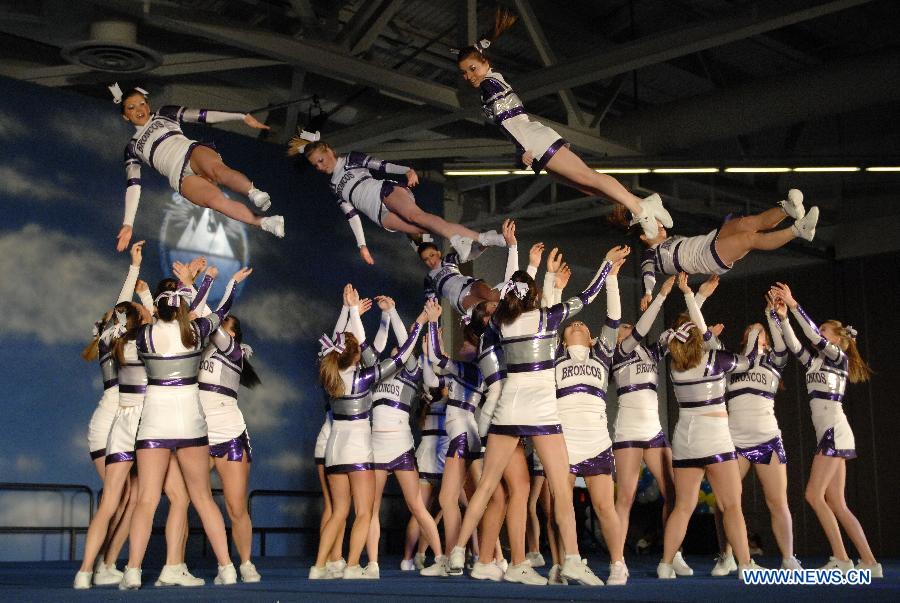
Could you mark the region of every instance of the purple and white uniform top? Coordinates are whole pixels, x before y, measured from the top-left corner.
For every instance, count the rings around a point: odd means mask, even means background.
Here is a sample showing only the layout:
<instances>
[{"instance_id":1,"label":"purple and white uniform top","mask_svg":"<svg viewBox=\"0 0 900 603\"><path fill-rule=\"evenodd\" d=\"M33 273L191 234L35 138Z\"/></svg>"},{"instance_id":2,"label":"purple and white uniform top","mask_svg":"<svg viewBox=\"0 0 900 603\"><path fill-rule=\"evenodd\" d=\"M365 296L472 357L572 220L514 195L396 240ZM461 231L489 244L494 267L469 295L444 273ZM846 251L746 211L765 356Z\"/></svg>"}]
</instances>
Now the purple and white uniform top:
<instances>
[{"instance_id":1,"label":"purple and white uniform top","mask_svg":"<svg viewBox=\"0 0 900 603\"><path fill-rule=\"evenodd\" d=\"M462 263L457 252L450 252L443 257L439 266L429 271L424 280L425 300L446 298L459 313L465 314L466 310L463 306L463 301L473 284L479 280L470 276L463 275L459 269ZM474 245L467 261L474 260L484 249L479 245Z\"/></svg>"},{"instance_id":2,"label":"purple and white uniform top","mask_svg":"<svg viewBox=\"0 0 900 603\"><path fill-rule=\"evenodd\" d=\"M444 400L437 400L430 404L422 427L420 443L416 450L416 461L421 479L434 482L442 478L449 441L446 429L446 405Z\"/></svg>"},{"instance_id":3,"label":"purple and white uniform top","mask_svg":"<svg viewBox=\"0 0 900 603\"><path fill-rule=\"evenodd\" d=\"M490 70L479 86L483 111L486 118L501 128L510 140L515 144L519 161L521 164L523 153L530 152L534 159L530 166L537 174L560 148L567 145L566 141L554 130L537 121L532 121L525 110L521 100L500 73Z\"/></svg>"},{"instance_id":4,"label":"purple and white uniform top","mask_svg":"<svg viewBox=\"0 0 900 603\"><path fill-rule=\"evenodd\" d=\"M382 220L389 211L382 200L393 190L394 182L373 178L372 171L401 175L406 174L410 168L381 160L357 151L352 152L338 157L330 181L330 187L338 199L338 205L348 222L355 237L358 247L366 246L364 232L359 214L361 213L383 228Z\"/></svg>"},{"instance_id":5,"label":"purple and white uniform top","mask_svg":"<svg viewBox=\"0 0 900 603\"><path fill-rule=\"evenodd\" d=\"M856 457L855 439L842 407L848 378L849 361L845 352L822 336L817 326L799 305L791 311L812 346L803 346L796 337L789 320L780 321L786 345L806 370L806 386L818 444L815 453L849 459Z\"/></svg>"},{"instance_id":6,"label":"purple and white uniform top","mask_svg":"<svg viewBox=\"0 0 900 603\"><path fill-rule=\"evenodd\" d=\"M126 175L126 212L124 224L132 225L139 200L141 187L140 166L147 163L168 179L173 190L180 192L181 183L184 177L192 173L189 166L191 150L202 143L188 139L181 130L181 123L214 123L243 120L245 115L241 113L202 109L193 109L172 105L167 105L159 108L143 126L139 126L126 146L124 156Z\"/></svg>"},{"instance_id":7,"label":"purple and white uniform top","mask_svg":"<svg viewBox=\"0 0 900 603\"><path fill-rule=\"evenodd\" d=\"M738 454L757 464L770 464L773 452L783 465L787 461L774 409L774 401L781 379L781 372L787 364L787 351L775 313L773 309L765 314L772 334L772 348L763 354L758 354L754 357L748 370L743 372L735 371L730 374L727 383L727 395L730 432ZM749 357L757 346L757 338L749 338L743 354Z\"/></svg>"},{"instance_id":8,"label":"purple and white uniform top","mask_svg":"<svg viewBox=\"0 0 900 603\"><path fill-rule=\"evenodd\" d=\"M598 295L611 268L610 262L604 262L584 291L578 295L548 308L542 308L524 312L512 322L486 331L485 337L499 336L506 368L507 376L493 413L489 432L504 435L546 435L562 432L557 406L555 369L558 341L558 331L562 322L578 313ZM488 340L486 347L494 343Z\"/></svg>"},{"instance_id":9,"label":"purple and white uniform top","mask_svg":"<svg viewBox=\"0 0 900 603\"><path fill-rule=\"evenodd\" d=\"M204 352L199 374L198 383L200 400L206 418L210 448L210 456L240 462L246 452L249 462L253 459L245 420L238 406L238 396L246 351L235 339L220 326L210 337L210 344Z\"/></svg>"},{"instance_id":10,"label":"purple and white uniform top","mask_svg":"<svg viewBox=\"0 0 900 603\"><path fill-rule=\"evenodd\" d=\"M123 348L124 363L120 364L118 372L119 384L119 407L110 429L106 447L106 464L135 460L135 445L148 379L145 367L139 356L135 341L126 341Z\"/></svg>"},{"instance_id":11,"label":"purple and white uniform top","mask_svg":"<svg viewBox=\"0 0 900 603\"><path fill-rule=\"evenodd\" d=\"M716 240L719 228L705 235L687 237L674 235L644 251L641 266L645 295L652 295L656 281L656 273L675 275L682 271L692 275L696 274L719 275L724 274L732 268L721 259L716 248Z\"/></svg>"}]
</instances>

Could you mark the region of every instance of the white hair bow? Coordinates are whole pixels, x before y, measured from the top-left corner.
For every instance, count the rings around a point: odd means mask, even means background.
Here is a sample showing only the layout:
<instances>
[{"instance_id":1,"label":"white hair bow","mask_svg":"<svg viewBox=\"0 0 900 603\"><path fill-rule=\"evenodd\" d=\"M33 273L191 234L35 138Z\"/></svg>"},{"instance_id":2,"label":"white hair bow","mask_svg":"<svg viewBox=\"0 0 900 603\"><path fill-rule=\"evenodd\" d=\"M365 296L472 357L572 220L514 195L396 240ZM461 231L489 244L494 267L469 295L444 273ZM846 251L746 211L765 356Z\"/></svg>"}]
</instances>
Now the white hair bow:
<instances>
[{"instance_id":1,"label":"white hair bow","mask_svg":"<svg viewBox=\"0 0 900 603\"><path fill-rule=\"evenodd\" d=\"M116 323L104 330L100 335L100 339L107 343L124 335L127 330L127 316L125 312L119 311L115 311L115 317Z\"/></svg>"},{"instance_id":2,"label":"white hair bow","mask_svg":"<svg viewBox=\"0 0 900 603\"><path fill-rule=\"evenodd\" d=\"M529 289L528 283L521 282L517 281L509 280L503 286L500 292L500 297L504 298L508 293L512 292L519 300L524 300L528 293Z\"/></svg>"},{"instance_id":3,"label":"white hair bow","mask_svg":"<svg viewBox=\"0 0 900 603\"><path fill-rule=\"evenodd\" d=\"M849 325L845 325L845 328L847 332L851 339L856 340L858 333L858 332L853 326Z\"/></svg>"},{"instance_id":4,"label":"white hair bow","mask_svg":"<svg viewBox=\"0 0 900 603\"><path fill-rule=\"evenodd\" d=\"M116 104L121 104L123 97L123 92L118 83L117 82L113 84L108 86L108 88L111 93L113 97L113 102ZM145 96L149 96L149 92L144 89L139 87L135 87L134 90L141 93Z\"/></svg>"},{"instance_id":5,"label":"white hair bow","mask_svg":"<svg viewBox=\"0 0 900 603\"><path fill-rule=\"evenodd\" d=\"M474 48L480 53L482 53L491 45L491 41L487 39L481 39L473 44Z\"/></svg>"},{"instance_id":6,"label":"white hair bow","mask_svg":"<svg viewBox=\"0 0 900 603\"><path fill-rule=\"evenodd\" d=\"M323 334L319 339L321 348L319 354L320 357L324 357L330 353L335 352L341 355L346 349L345 336L343 332L335 334L333 339L329 338L327 334Z\"/></svg>"},{"instance_id":7,"label":"white hair bow","mask_svg":"<svg viewBox=\"0 0 900 603\"><path fill-rule=\"evenodd\" d=\"M677 329L670 332L667 340L671 342L674 338L683 343L687 341L690 335L691 330L698 327L692 322L686 322Z\"/></svg>"},{"instance_id":8,"label":"white hair bow","mask_svg":"<svg viewBox=\"0 0 900 603\"><path fill-rule=\"evenodd\" d=\"M240 345L244 358L247 359L251 358L254 352L251 346L247 344L242 343Z\"/></svg>"},{"instance_id":9,"label":"white hair bow","mask_svg":"<svg viewBox=\"0 0 900 603\"><path fill-rule=\"evenodd\" d=\"M187 287L180 287L176 290L172 291L166 291L158 295L154 301L156 302L157 306L161 304L161 300L166 299L169 306L177 309L180 305L182 295L189 300L193 291Z\"/></svg>"}]
</instances>

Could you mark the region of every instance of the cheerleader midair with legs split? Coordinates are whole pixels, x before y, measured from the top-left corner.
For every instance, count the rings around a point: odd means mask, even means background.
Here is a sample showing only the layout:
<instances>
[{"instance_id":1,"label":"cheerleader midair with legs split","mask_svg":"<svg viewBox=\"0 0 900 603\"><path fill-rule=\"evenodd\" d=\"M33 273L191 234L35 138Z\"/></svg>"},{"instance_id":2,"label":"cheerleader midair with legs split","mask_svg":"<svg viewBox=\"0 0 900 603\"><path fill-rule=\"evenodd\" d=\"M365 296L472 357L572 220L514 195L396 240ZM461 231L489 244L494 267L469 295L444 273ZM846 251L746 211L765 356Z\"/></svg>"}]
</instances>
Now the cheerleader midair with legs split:
<instances>
[{"instance_id":1,"label":"cheerleader midair with legs split","mask_svg":"<svg viewBox=\"0 0 900 603\"><path fill-rule=\"evenodd\" d=\"M601 174L590 168L568 147L568 143L555 131L539 122L530 119L519 98L500 73L494 72L484 50L516 22L517 17L504 10L497 10L494 28L470 47L459 50L458 65L466 82L480 90L483 109L487 119L495 123L514 142L520 162L530 167L536 174L545 169L561 181L589 195L608 197L628 210L634 217L633 223L639 223L647 236L653 238L657 236L657 218L664 226L671 227L671 218L656 194L642 200L630 193L614 178L606 174Z\"/></svg>"},{"instance_id":2,"label":"cheerleader midair with legs split","mask_svg":"<svg viewBox=\"0 0 900 603\"><path fill-rule=\"evenodd\" d=\"M779 283L771 288L771 295L786 304L812 345L812 351L799 342L785 313L781 325L786 345L806 370L806 382L813 422L818 442L805 492L806 500L814 510L832 549L832 555L823 569L839 569L844 572L855 567L844 546L840 530L844 529L860 556L856 569L870 569L873 577L883 577L883 568L876 560L859 521L848 507L845 498L846 461L856 457L854 436L843 410L843 401L848 379L852 383L864 382L870 378L871 370L859 353L856 342L857 333L855 329L836 320L829 320L818 327L799 305L787 284Z\"/></svg>"},{"instance_id":3,"label":"cheerleader midair with legs split","mask_svg":"<svg viewBox=\"0 0 900 603\"><path fill-rule=\"evenodd\" d=\"M227 166L218 153L207 145L189 139L181 132L180 123L216 123L228 121L241 121L256 129L268 128L249 114L165 105L155 112L151 112L148 92L140 88L135 88L123 95L117 84L110 86L115 102L121 105L122 117L135 126L136 132L125 148L126 189L124 221L117 238L117 251L125 251L130 241L141 192L140 166L146 162L169 180L171 188L199 207L210 208L235 220L258 227L279 237L284 237L284 219L280 216L258 217L246 205L228 199L216 185L223 185L236 192L246 195L264 212L271 204L268 194L256 188L245 175Z\"/></svg>"}]
</instances>

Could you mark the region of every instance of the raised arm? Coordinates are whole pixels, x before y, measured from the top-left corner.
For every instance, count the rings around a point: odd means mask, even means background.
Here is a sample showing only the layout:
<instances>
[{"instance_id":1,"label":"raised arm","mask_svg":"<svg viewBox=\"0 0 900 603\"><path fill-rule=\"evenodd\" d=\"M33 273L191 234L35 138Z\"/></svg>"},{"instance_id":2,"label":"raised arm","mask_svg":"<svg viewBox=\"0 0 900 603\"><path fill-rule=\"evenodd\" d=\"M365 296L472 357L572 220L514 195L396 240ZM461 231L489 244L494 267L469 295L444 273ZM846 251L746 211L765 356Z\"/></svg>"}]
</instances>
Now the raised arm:
<instances>
[{"instance_id":1,"label":"raised arm","mask_svg":"<svg viewBox=\"0 0 900 603\"><path fill-rule=\"evenodd\" d=\"M630 354L647 335L656 319L668 294L671 292L675 282L675 277L671 276L664 281L660 291L652 302L642 314L635 324L631 334L623 340L620 346L624 354Z\"/></svg>"},{"instance_id":2,"label":"raised arm","mask_svg":"<svg viewBox=\"0 0 900 603\"><path fill-rule=\"evenodd\" d=\"M125 280L117 298L116 304L131 301L134 295L135 290L140 270L140 266L142 259L142 248L145 241L139 241L132 246L131 251L131 262Z\"/></svg>"},{"instance_id":3,"label":"raised arm","mask_svg":"<svg viewBox=\"0 0 900 603\"><path fill-rule=\"evenodd\" d=\"M348 155L348 164L361 166L370 170L379 171L392 174L404 175L413 170L407 166L396 164L359 152L351 151Z\"/></svg>"},{"instance_id":4,"label":"raised arm","mask_svg":"<svg viewBox=\"0 0 900 603\"><path fill-rule=\"evenodd\" d=\"M684 295L685 301L690 319L699 330L705 343L712 337L712 333L707 326L700 310L696 303L693 292L690 288L687 282L687 273L680 272L677 280L679 288Z\"/></svg>"},{"instance_id":5,"label":"raised arm","mask_svg":"<svg viewBox=\"0 0 900 603\"><path fill-rule=\"evenodd\" d=\"M124 157L124 163L126 175L126 187L123 223L117 238L117 252L125 251L131 239L134 222L140 199L141 189L141 161L134 149L133 141L126 146Z\"/></svg>"},{"instance_id":6,"label":"raised arm","mask_svg":"<svg viewBox=\"0 0 900 603\"><path fill-rule=\"evenodd\" d=\"M781 320L776 310L778 303L767 295L767 304L765 314L771 338L772 357L772 361L776 368L783 369L787 364L787 348L782 333Z\"/></svg>"},{"instance_id":7,"label":"raised arm","mask_svg":"<svg viewBox=\"0 0 900 603\"><path fill-rule=\"evenodd\" d=\"M822 335L814 321L809 317L792 295L790 288L785 283L777 283L773 290L777 292L778 298L782 300L790 310L806 337L815 348L833 362L841 362L844 358L845 354L839 347L831 343Z\"/></svg>"},{"instance_id":8,"label":"raised arm","mask_svg":"<svg viewBox=\"0 0 900 603\"><path fill-rule=\"evenodd\" d=\"M214 331L219 327L232 306L235 290L237 285L252 274L252 269L244 267L237 271L227 285L225 292L218 308L207 316L197 318L194 321L198 328L202 341L205 342Z\"/></svg>"},{"instance_id":9,"label":"raised arm","mask_svg":"<svg viewBox=\"0 0 900 603\"><path fill-rule=\"evenodd\" d=\"M537 273L542 257L544 249L544 244L541 242L537 242L529 249L529 263L526 269L526 273L534 279L536 278ZM509 281L509 278L505 279Z\"/></svg>"},{"instance_id":10,"label":"raised arm","mask_svg":"<svg viewBox=\"0 0 900 603\"><path fill-rule=\"evenodd\" d=\"M372 342L373 349L379 354L385 349L387 343L388 333L390 325L390 310L393 306L393 300L384 296L376 296L376 300L380 309L382 310L378 330ZM387 301L390 300L390 305Z\"/></svg>"},{"instance_id":11,"label":"raised arm","mask_svg":"<svg viewBox=\"0 0 900 603\"><path fill-rule=\"evenodd\" d=\"M559 304L554 304L548 311L548 325L557 326L564 320L573 316L582 310L584 306L592 302L598 295L612 267L613 262L627 256L631 249L627 246L621 246L610 249L603 263L585 289L579 295Z\"/></svg>"},{"instance_id":12,"label":"raised arm","mask_svg":"<svg viewBox=\"0 0 900 603\"><path fill-rule=\"evenodd\" d=\"M374 384L389 378L402 368L411 354L421 332L422 326L426 320L424 310L417 318L416 323L405 343L399 347L397 353L391 357L366 370L371 370L375 371Z\"/></svg>"},{"instance_id":13,"label":"raised arm","mask_svg":"<svg viewBox=\"0 0 900 603\"><path fill-rule=\"evenodd\" d=\"M618 329L621 319L621 304L617 277L619 270L625 261L624 257L613 263L612 267L606 281L607 316L603 326L597 343L604 355L611 357L616 345Z\"/></svg>"},{"instance_id":14,"label":"raised arm","mask_svg":"<svg viewBox=\"0 0 900 603\"><path fill-rule=\"evenodd\" d=\"M196 108L190 108L171 105L160 107L157 114L186 123L199 123L212 124L233 121L242 121L251 127L258 129L270 129L249 114L241 112Z\"/></svg>"},{"instance_id":15,"label":"raised arm","mask_svg":"<svg viewBox=\"0 0 900 603\"><path fill-rule=\"evenodd\" d=\"M649 248L644 251L641 266L644 289L644 297L642 301L642 310L646 307L652 297L656 282L656 272L655 251L653 248Z\"/></svg>"}]
</instances>

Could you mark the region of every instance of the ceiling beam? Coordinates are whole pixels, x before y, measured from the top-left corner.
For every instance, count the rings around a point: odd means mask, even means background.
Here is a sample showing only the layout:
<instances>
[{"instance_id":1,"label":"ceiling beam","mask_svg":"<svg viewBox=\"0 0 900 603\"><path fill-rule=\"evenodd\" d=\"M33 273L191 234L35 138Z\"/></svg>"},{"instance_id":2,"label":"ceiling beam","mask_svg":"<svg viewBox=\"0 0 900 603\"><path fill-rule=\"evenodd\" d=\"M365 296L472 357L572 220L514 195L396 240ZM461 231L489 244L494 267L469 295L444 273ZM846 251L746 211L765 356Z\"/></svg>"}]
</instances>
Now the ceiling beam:
<instances>
[{"instance_id":1,"label":"ceiling beam","mask_svg":"<svg viewBox=\"0 0 900 603\"><path fill-rule=\"evenodd\" d=\"M366 27L362 33L350 47L350 55L356 55L363 54L371 48L375 41L395 15L403 7L403 0L385 0L380 6L373 21Z\"/></svg>"}]
</instances>

